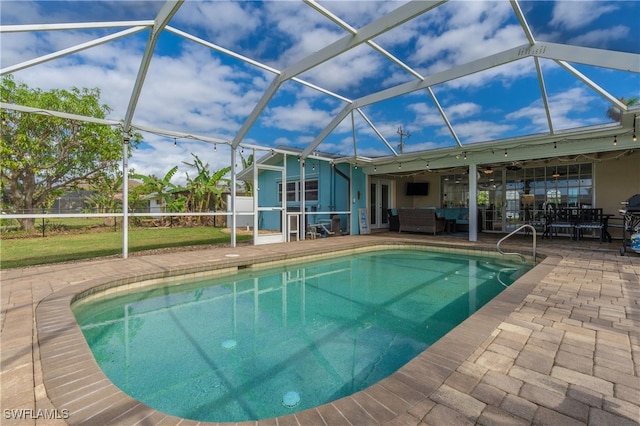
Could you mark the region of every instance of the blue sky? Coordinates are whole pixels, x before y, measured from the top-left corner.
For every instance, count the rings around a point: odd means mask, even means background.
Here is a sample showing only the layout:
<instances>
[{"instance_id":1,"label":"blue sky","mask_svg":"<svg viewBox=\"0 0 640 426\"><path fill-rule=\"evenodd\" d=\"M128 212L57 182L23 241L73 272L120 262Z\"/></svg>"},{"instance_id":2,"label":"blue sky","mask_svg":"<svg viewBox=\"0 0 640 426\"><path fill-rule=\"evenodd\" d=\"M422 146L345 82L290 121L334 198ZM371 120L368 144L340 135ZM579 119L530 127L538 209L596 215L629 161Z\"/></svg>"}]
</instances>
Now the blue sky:
<instances>
[{"instance_id":1,"label":"blue sky","mask_svg":"<svg viewBox=\"0 0 640 426\"><path fill-rule=\"evenodd\" d=\"M275 75L166 31L161 35L133 121L140 124L228 140L232 139ZM281 70L345 35L345 31L309 6L297 1L248 2L244 1L186 1L169 25L276 69ZM373 40L422 75L430 75L528 42L509 2L451 1ZM463 144L549 132L533 59L525 59L432 87L433 91ZM536 40L636 53L640 53L640 1L530 1L519 3ZM149 32L144 32L16 72L15 79L40 88L100 87L103 101L113 109L111 118L123 119ZM305 148L344 106L344 101L291 81L282 86L248 134L244 141L264 146L284 145ZM302 74L300 78L352 100L416 78L365 44ZM394 148L399 143L398 126L409 132L404 152L451 146L456 143L427 92L422 90L361 109ZM163 2L111 1L20 1L2 1L0 18L3 25L118 20L153 19ZM606 123L608 102L553 61L541 60L555 130ZM215 151L210 144L145 133L145 147L136 151L130 165L139 173L162 175L172 167L190 160L193 151L216 170L229 164L228 148L219 145ZM3 33L0 40L2 68L117 31L109 30ZM324 1L319 3L357 30L404 2ZM615 97L640 97L640 75L571 64ZM369 126L357 113L354 118L359 155L375 156L391 154ZM353 155L352 121L349 117L317 148L322 151Z\"/></svg>"}]
</instances>

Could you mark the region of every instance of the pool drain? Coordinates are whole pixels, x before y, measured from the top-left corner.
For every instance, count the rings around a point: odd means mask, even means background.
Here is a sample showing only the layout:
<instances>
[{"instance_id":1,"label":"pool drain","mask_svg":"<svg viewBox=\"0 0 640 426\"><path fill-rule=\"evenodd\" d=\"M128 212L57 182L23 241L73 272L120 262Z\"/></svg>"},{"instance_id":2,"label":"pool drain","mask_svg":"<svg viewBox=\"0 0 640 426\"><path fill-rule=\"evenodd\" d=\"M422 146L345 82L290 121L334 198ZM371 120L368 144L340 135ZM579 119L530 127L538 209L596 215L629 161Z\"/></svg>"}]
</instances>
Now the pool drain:
<instances>
[{"instance_id":1,"label":"pool drain","mask_svg":"<svg viewBox=\"0 0 640 426\"><path fill-rule=\"evenodd\" d=\"M236 340L230 339L223 342L222 343L222 347L225 349L231 349L235 348L237 344Z\"/></svg>"},{"instance_id":2,"label":"pool drain","mask_svg":"<svg viewBox=\"0 0 640 426\"><path fill-rule=\"evenodd\" d=\"M300 402L300 396L298 392L293 391L289 391L284 394L284 395L282 399L282 404L286 407L291 408L297 406Z\"/></svg>"}]
</instances>

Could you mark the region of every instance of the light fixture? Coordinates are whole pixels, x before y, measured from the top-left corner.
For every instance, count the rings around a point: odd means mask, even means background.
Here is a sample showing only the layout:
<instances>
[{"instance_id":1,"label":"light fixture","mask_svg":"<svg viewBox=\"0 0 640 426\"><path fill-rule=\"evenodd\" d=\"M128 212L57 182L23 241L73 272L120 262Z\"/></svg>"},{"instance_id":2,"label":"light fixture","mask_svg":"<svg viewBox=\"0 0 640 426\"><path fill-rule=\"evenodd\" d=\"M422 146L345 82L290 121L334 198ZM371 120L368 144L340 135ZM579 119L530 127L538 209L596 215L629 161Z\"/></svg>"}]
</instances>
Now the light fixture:
<instances>
[{"instance_id":1,"label":"light fixture","mask_svg":"<svg viewBox=\"0 0 640 426\"><path fill-rule=\"evenodd\" d=\"M613 146L617 146L617 136L614 136Z\"/></svg>"},{"instance_id":2,"label":"light fixture","mask_svg":"<svg viewBox=\"0 0 640 426\"><path fill-rule=\"evenodd\" d=\"M460 157L460 155L458 154L454 157L457 159L461 158Z\"/></svg>"},{"instance_id":3,"label":"light fixture","mask_svg":"<svg viewBox=\"0 0 640 426\"><path fill-rule=\"evenodd\" d=\"M400 162L398 165L398 169L401 169L402 168L402 164Z\"/></svg>"},{"instance_id":4,"label":"light fixture","mask_svg":"<svg viewBox=\"0 0 640 426\"><path fill-rule=\"evenodd\" d=\"M272 148L271 150L271 156L273 157L275 154L275 152Z\"/></svg>"},{"instance_id":5,"label":"light fixture","mask_svg":"<svg viewBox=\"0 0 640 426\"><path fill-rule=\"evenodd\" d=\"M484 173L489 175L492 174L493 174L493 169L489 166L483 170Z\"/></svg>"},{"instance_id":6,"label":"light fixture","mask_svg":"<svg viewBox=\"0 0 640 426\"><path fill-rule=\"evenodd\" d=\"M505 149L504 153L504 157L507 157L508 155L507 149Z\"/></svg>"},{"instance_id":7,"label":"light fixture","mask_svg":"<svg viewBox=\"0 0 640 426\"><path fill-rule=\"evenodd\" d=\"M557 149L557 142L554 141L554 149Z\"/></svg>"},{"instance_id":8,"label":"light fixture","mask_svg":"<svg viewBox=\"0 0 640 426\"><path fill-rule=\"evenodd\" d=\"M312 171L315 171L315 163L313 163L312 166Z\"/></svg>"},{"instance_id":9,"label":"light fixture","mask_svg":"<svg viewBox=\"0 0 640 426\"><path fill-rule=\"evenodd\" d=\"M636 117L634 114L633 127L633 133L632 138L633 142L637 142L636 127Z\"/></svg>"},{"instance_id":10,"label":"light fixture","mask_svg":"<svg viewBox=\"0 0 640 426\"><path fill-rule=\"evenodd\" d=\"M178 139L174 138L174 146L177 146L177 140Z\"/></svg>"},{"instance_id":11,"label":"light fixture","mask_svg":"<svg viewBox=\"0 0 640 426\"><path fill-rule=\"evenodd\" d=\"M552 175L552 177L556 178L560 177L560 175L557 169L557 167Z\"/></svg>"},{"instance_id":12,"label":"light fixture","mask_svg":"<svg viewBox=\"0 0 640 426\"><path fill-rule=\"evenodd\" d=\"M463 154L464 161L465 160L467 160L467 157L466 150Z\"/></svg>"},{"instance_id":13,"label":"light fixture","mask_svg":"<svg viewBox=\"0 0 640 426\"><path fill-rule=\"evenodd\" d=\"M430 167L430 165L428 161L426 163L426 169L429 169Z\"/></svg>"},{"instance_id":14,"label":"light fixture","mask_svg":"<svg viewBox=\"0 0 640 426\"><path fill-rule=\"evenodd\" d=\"M217 151L217 144L214 144L214 152Z\"/></svg>"},{"instance_id":15,"label":"light fixture","mask_svg":"<svg viewBox=\"0 0 640 426\"><path fill-rule=\"evenodd\" d=\"M374 165L374 172L377 171L377 166Z\"/></svg>"}]
</instances>

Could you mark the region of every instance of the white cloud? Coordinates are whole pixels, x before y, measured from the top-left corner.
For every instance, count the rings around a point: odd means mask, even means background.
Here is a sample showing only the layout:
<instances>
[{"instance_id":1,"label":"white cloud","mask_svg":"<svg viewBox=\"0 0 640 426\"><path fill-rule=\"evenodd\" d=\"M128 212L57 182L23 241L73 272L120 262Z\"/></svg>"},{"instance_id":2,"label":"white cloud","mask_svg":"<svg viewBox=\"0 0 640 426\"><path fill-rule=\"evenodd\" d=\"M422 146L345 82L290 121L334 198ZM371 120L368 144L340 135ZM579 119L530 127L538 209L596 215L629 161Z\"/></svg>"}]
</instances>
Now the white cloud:
<instances>
[{"instance_id":1,"label":"white cloud","mask_svg":"<svg viewBox=\"0 0 640 426\"><path fill-rule=\"evenodd\" d=\"M611 45L611 41L623 40L629 37L630 29L627 27L622 25L618 25L610 28L590 31L575 37L569 40L567 43L582 46L587 46L597 48L606 48Z\"/></svg>"},{"instance_id":2,"label":"white cloud","mask_svg":"<svg viewBox=\"0 0 640 426\"><path fill-rule=\"evenodd\" d=\"M571 30L582 28L587 26L605 14L615 11L618 8L611 2L607 2L581 1L566 0L562 1L558 1L554 3L553 16L550 22L552 26L565 28Z\"/></svg>"},{"instance_id":3,"label":"white cloud","mask_svg":"<svg viewBox=\"0 0 640 426\"><path fill-rule=\"evenodd\" d=\"M588 110L590 103L595 101L596 97L582 87L575 87L549 97L549 107L551 114L553 126L556 130L574 128L594 124L593 120L580 118L580 113ZM546 113L541 101L537 101L525 107L506 115L506 120L518 120L523 119L532 123L532 133L548 132L549 128L547 120Z\"/></svg>"},{"instance_id":4,"label":"white cloud","mask_svg":"<svg viewBox=\"0 0 640 426\"><path fill-rule=\"evenodd\" d=\"M264 119L264 124L290 131L295 131L308 132L313 129L317 130L322 128L328 124L333 117L326 111L313 108L306 100L301 100L292 105L280 106L269 108Z\"/></svg>"},{"instance_id":5,"label":"white cloud","mask_svg":"<svg viewBox=\"0 0 640 426\"><path fill-rule=\"evenodd\" d=\"M493 122L482 120L473 120L455 124L454 127L457 135L463 144L483 141L487 141L502 137L506 133L515 129L515 125L504 124L500 124Z\"/></svg>"},{"instance_id":6,"label":"white cloud","mask_svg":"<svg viewBox=\"0 0 640 426\"><path fill-rule=\"evenodd\" d=\"M369 48L361 46L334 58L311 70L301 75L301 78L311 81L330 90L335 91L339 94L348 89L360 87L364 80L372 78L381 75L381 66L388 64L381 56L373 51Z\"/></svg>"},{"instance_id":7,"label":"white cloud","mask_svg":"<svg viewBox=\"0 0 640 426\"><path fill-rule=\"evenodd\" d=\"M235 2L219 1L207 2L195 1L185 3L176 15L175 21L191 29L204 30L206 34L205 39L226 48L237 45L239 41L247 37L260 27L265 16L262 10L254 6L253 2Z\"/></svg>"}]
</instances>

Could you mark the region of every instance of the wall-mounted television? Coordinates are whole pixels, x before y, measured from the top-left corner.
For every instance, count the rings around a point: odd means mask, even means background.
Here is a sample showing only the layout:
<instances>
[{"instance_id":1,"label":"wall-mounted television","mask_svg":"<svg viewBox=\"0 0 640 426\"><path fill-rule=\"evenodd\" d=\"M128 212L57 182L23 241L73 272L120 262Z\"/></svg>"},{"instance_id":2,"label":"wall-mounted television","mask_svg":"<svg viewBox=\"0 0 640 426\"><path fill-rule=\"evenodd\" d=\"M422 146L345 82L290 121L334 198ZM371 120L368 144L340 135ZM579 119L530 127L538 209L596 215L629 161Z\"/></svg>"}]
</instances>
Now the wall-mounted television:
<instances>
[{"instance_id":1,"label":"wall-mounted television","mask_svg":"<svg viewBox=\"0 0 640 426\"><path fill-rule=\"evenodd\" d=\"M406 193L407 196L424 196L428 195L429 191L429 182L407 182Z\"/></svg>"}]
</instances>

